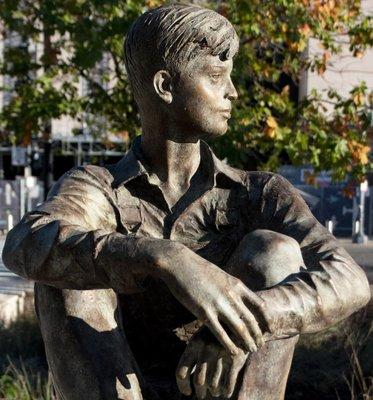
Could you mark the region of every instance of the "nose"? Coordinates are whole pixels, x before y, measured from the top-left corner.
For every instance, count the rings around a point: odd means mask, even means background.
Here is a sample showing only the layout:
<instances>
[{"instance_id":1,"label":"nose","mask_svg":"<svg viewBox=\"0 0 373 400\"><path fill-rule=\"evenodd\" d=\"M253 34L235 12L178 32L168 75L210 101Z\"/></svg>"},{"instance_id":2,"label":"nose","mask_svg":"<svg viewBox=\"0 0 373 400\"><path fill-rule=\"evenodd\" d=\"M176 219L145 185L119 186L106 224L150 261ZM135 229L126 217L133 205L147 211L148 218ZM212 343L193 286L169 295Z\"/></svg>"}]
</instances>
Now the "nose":
<instances>
[{"instance_id":1,"label":"nose","mask_svg":"<svg viewBox=\"0 0 373 400\"><path fill-rule=\"evenodd\" d=\"M226 98L227 98L232 101L237 99L238 98L238 94L236 89L231 79L230 77L227 85L226 94Z\"/></svg>"}]
</instances>

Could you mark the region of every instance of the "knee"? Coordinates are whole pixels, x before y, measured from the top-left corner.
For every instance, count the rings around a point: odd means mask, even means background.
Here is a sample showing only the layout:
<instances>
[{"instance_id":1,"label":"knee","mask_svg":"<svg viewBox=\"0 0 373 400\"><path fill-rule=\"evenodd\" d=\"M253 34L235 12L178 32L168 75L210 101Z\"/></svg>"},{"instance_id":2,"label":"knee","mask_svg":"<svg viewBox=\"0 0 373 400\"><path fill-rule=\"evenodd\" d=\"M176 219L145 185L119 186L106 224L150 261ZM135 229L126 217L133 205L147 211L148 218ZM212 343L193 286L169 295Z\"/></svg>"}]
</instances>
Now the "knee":
<instances>
[{"instance_id":1,"label":"knee","mask_svg":"<svg viewBox=\"0 0 373 400\"><path fill-rule=\"evenodd\" d=\"M247 285L254 290L258 290L273 286L283 281L290 275L299 272L300 268L304 264L300 248L298 242L291 237L269 230L255 230L247 235L243 238L231 259L230 265L235 268L238 276Z\"/></svg>"},{"instance_id":2,"label":"knee","mask_svg":"<svg viewBox=\"0 0 373 400\"><path fill-rule=\"evenodd\" d=\"M79 323L83 322L99 332L112 330L117 328L117 324L116 315L118 307L117 298L115 292L110 289L80 290L73 290L63 289L62 293L64 308L66 315L71 321L75 321Z\"/></svg>"}]
</instances>

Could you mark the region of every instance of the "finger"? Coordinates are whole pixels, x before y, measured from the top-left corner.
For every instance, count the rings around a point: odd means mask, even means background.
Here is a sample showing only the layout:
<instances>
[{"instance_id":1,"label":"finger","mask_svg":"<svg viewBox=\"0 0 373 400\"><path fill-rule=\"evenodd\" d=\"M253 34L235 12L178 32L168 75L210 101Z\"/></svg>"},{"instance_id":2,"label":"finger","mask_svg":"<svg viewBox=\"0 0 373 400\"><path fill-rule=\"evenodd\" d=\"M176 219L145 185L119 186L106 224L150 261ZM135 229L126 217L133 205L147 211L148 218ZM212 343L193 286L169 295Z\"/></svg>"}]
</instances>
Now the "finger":
<instances>
[{"instance_id":1,"label":"finger","mask_svg":"<svg viewBox=\"0 0 373 400\"><path fill-rule=\"evenodd\" d=\"M223 366L223 358L219 357L216 361L214 365L208 373L207 377L209 390L211 394L213 397L217 397L221 396L222 392L220 384L221 376L222 378Z\"/></svg>"},{"instance_id":2,"label":"finger","mask_svg":"<svg viewBox=\"0 0 373 400\"><path fill-rule=\"evenodd\" d=\"M242 284L241 288L243 297L245 298L252 304L258 308L262 308L264 304L264 300L257 295L256 293L249 289L246 285Z\"/></svg>"},{"instance_id":3,"label":"finger","mask_svg":"<svg viewBox=\"0 0 373 400\"><path fill-rule=\"evenodd\" d=\"M192 391L190 383L190 376L195 365L198 359L198 355L199 349L195 347L195 348L191 347L187 347L182 356L178 365L176 373L176 379L178 387L181 393L187 396L191 395Z\"/></svg>"},{"instance_id":4,"label":"finger","mask_svg":"<svg viewBox=\"0 0 373 400\"><path fill-rule=\"evenodd\" d=\"M239 355L232 360L232 363L225 379L225 389L223 392L227 398L231 398L233 394L236 386L238 375L242 368L245 364L247 358L243 355Z\"/></svg>"},{"instance_id":5,"label":"finger","mask_svg":"<svg viewBox=\"0 0 373 400\"><path fill-rule=\"evenodd\" d=\"M254 316L247 308L244 304L238 304L238 308L240 313L240 317L247 327L258 348L262 347L264 344L264 340L262 332L257 321Z\"/></svg>"},{"instance_id":6,"label":"finger","mask_svg":"<svg viewBox=\"0 0 373 400\"><path fill-rule=\"evenodd\" d=\"M238 354L238 349L224 329L220 323L217 318L210 318L205 322L208 327L222 345L233 355Z\"/></svg>"},{"instance_id":7,"label":"finger","mask_svg":"<svg viewBox=\"0 0 373 400\"><path fill-rule=\"evenodd\" d=\"M250 334L249 330L246 324L233 309L224 315L223 316L224 322L229 326L232 331L237 337L237 338L244 346L247 351L254 352L258 349L253 339Z\"/></svg>"},{"instance_id":8,"label":"finger","mask_svg":"<svg viewBox=\"0 0 373 400\"><path fill-rule=\"evenodd\" d=\"M207 363L206 361L200 362L200 360L197 364L196 369L194 373L194 377L193 381L196 393L198 399L203 399L206 397L207 391L206 381Z\"/></svg>"},{"instance_id":9,"label":"finger","mask_svg":"<svg viewBox=\"0 0 373 400\"><path fill-rule=\"evenodd\" d=\"M221 394L225 399L225 396L226 398L228 377L231 369L232 357L228 356L229 357L225 356L222 359L222 371L219 384L219 390Z\"/></svg>"}]
</instances>

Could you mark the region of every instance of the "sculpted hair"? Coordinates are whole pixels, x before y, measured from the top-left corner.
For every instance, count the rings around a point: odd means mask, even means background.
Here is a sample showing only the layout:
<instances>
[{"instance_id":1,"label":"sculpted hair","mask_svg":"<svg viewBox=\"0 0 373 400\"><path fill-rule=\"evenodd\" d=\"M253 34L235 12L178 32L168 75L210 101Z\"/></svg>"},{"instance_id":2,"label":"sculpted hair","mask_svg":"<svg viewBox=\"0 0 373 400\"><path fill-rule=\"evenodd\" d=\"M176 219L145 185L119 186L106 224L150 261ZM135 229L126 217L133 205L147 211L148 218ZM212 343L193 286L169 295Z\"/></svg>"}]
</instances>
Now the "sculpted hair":
<instances>
[{"instance_id":1,"label":"sculpted hair","mask_svg":"<svg viewBox=\"0 0 373 400\"><path fill-rule=\"evenodd\" d=\"M239 43L237 35L233 27L227 19L214 11L193 5L176 3L149 10L140 16L131 26L125 41L125 60L128 76L136 98L150 85L155 72L162 69L168 70L172 76L176 76L186 64L198 55L218 55L223 61L232 58L238 50Z\"/></svg>"}]
</instances>

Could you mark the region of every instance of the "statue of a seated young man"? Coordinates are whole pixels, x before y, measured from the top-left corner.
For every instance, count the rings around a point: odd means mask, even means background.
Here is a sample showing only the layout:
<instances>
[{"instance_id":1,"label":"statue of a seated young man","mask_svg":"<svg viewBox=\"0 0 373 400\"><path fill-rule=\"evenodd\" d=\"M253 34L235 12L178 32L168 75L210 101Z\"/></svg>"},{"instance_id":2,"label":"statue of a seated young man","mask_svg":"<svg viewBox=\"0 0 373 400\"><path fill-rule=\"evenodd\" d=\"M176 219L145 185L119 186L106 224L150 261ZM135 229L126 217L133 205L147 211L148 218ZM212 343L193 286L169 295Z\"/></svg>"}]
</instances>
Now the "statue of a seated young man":
<instances>
[{"instance_id":1,"label":"statue of a seated young man","mask_svg":"<svg viewBox=\"0 0 373 400\"><path fill-rule=\"evenodd\" d=\"M76 168L64 175L52 189L46 202L30 213L9 233L4 250L4 262L11 270L36 282L36 305L50 368L58 395L65 400L98 399L176 399L191 395L198 399L215 397L254 400L278 400L283 398L294 347L299 334L318 331L338 322L366 304L370 296L366 276L326 229L317 222L295 188L281 176L272 173L239 171L217 159L203 139L212 139L225 133L236 91L230 77L233 57L238 49L238 38L231 24L218 13L195 6L174 4L145 12L131 27L126 40L126 67L141 117L142 135L118 164L106 167L90 166Z\"/></svg>"}]
</instances>

